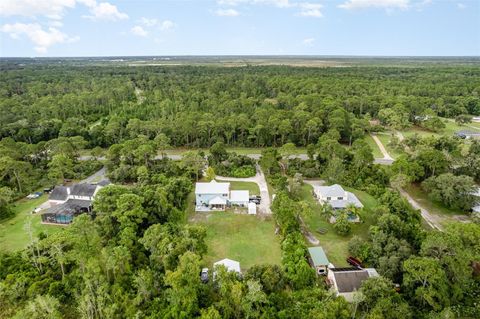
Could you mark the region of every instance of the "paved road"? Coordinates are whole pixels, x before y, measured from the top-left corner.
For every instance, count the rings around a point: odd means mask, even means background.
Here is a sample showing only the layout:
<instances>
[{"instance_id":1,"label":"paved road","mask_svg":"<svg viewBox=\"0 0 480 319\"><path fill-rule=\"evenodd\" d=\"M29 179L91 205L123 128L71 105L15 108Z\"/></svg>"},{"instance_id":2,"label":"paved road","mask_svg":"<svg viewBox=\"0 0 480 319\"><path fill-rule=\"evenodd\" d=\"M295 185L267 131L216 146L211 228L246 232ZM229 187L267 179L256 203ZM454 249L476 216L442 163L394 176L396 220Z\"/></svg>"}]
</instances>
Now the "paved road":
<instances>
[{"instance_id":1,"label":"paved road","mask_svg":"<svg viewBox=\"0 0 480 319\"><path fill-rule=\"evenodd\" d=\"M98 182L106 178L105 176L106 172L106 167L104 166L98 171L81 181L78 183L87 183Z\"/></svg>"},{"instance_id":2,"label":"paved road","mask_svg":"<svg viewBox=\"0 0 480 319\"><path fill-rule=\"evenodd\" d=\"M431 227L434 229L442 231L443 229L442 225L440 223L442 219L440 217L430 213L430 212L425 209L415 200L405 191L403 189L399 191L403 197L406 198L409 203L416 209L420 210L421 214L421 215L424 219L429 225Z\"/></svg>"},{"instance_id":3,"label":"paved road","mask_svg":"<svg viewBox=\"0 0 480 319\"><path fill-rule=\"evenodd\" d=\"M375 159L374 163L385 165L390 165L393 163L393 159L387 160L389 159L380 158L379 159ZM179 154L169 154L164 157L166 157L173 160L181 160L183 155ZM298 154L290 156L290 158L298 158L302 160L307 160L309 155L305 154ZM246 154L248 157L256 160L260 160L261 154ZM78 158L81 161L89 160L93 159L93 157L88 155L85 155ZM154 158L158 160L162 158L163 157L159 155ZM98 160L104 160L107 158L103 157L98 157Z\"/></svg>"},{"instance_id":4,"label":"paved road","mask_svg":"<svg viewBox=\"0 0 480 319\"><path fill-rule=\"evenodd\" d=\"M225 177L221 176L216 176L216 179L220 180L229 181L236 181L251 182L255 183L259 186L261 198L261 202L259 206L259 212L265 214L272 214L270 206L271 206L271 200L266 180L261 168L257 164L257 172L254 177L244 178Z\"/></svg>"}]
</instances>

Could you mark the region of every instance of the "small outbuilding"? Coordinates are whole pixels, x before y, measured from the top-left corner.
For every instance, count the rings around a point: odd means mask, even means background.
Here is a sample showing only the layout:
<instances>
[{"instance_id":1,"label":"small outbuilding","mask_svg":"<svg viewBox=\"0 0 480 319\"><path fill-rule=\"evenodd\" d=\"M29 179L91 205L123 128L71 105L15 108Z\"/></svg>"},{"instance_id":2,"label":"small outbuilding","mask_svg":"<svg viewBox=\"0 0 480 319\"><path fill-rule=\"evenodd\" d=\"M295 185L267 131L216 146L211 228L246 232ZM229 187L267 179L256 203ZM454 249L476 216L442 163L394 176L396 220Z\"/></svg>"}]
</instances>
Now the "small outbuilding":
<instances>
[{"instance_id":1,"label":"small outbuilding","mask_svg":"<svg viewBox=\"0 0 480 319\"><path fill-rule=\"evenodd\" d=\"M249 202L249 191L247 190L232 190L230 193L230 204L233 206L247 207Z\"/></svg>"},{"instance_id":2,"label":"small outbuilding","mask_svg":"<svg viewBox=\"0 0 480 319\"><path fill-rule=\"evenodd\" d=\"M235 272L239 274L241 274L240 263L237 261L226 258L225 259L218 261L213 264L215 270L218 266L223 266L230 272Z\"/></svg>"},{"instance_id":3,"label":"small outbuilding","mask_svg":"<svg viewBox=\"0 0 480 319\"><path fill-rule=\"evenodd\" d=\"M309 261L311 265L315 268L317 275L325 275L327 272L328 267L329 263L328 259L322 247L310 247L308 248L309 254Z\"/></svg>"},{"instance_id":4,"label":"small outbuilding","mask_svg":"<svg viewBox=\"0 0 480 319\"><path fill-rule=\"evenodd\" d=\"M257 213L257 207L255 203L251 202L249 203L248 204L248 214L251 215L256 215Z\"/></svg>"}]
</instances>

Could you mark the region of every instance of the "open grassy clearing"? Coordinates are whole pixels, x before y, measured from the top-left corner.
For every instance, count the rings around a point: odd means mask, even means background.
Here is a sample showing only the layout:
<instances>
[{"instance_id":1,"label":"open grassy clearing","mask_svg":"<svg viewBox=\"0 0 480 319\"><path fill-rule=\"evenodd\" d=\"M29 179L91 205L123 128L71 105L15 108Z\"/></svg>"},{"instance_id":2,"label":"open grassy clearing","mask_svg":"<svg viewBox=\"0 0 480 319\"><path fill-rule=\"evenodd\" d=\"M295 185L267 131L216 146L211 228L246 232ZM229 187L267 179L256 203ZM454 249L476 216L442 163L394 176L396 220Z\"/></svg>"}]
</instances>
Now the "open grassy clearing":
<instances>
[{"instance_id":1,"label":"open grassy clearing","mask_svg":"<svg viewBox=\"0 0 480 319\"><path fill-rule=\"evenodd\" d=\"M252 195L260 195L259 185L253 182L231 181L220 181L223 182L229 182L231 190L248 190L251 196Z\"/></svg>"},{"instance_id":2,"label":"open grassy clearing","mask_svg":"<svg viewBox=\"0 0 480 319\"><path fill-rule=\"evenodd\" d=\"M0 222L0 251L13 251L20 250L26 247L30 241L30 236L26 229L26 225L30 223L32 234L36 238L41 232L48 234L64 230L63 226L47 225L41 224L41 218L39 214L33 215L30 213L38 206L47 200L47 195L44 195L36 199L21 199L15 203L14 210L16 215L12 218Z\"/></svg>"},{"instance_id":3,"label":"open grassy clearing","mask_svg":"<svg viewBox=\"0 0 480 319\"><path fill-rule=\"evenodd\" d=\"M399 157L402 153L402 152L397 150L393 148L389 145L390 142L392 137L392 133L390 131L389 134L378 134L377 136L384 146L387 151L391 157L395 159Z\"/></svg>"},{"instance_id":4,"label":"open grassy clearing","mask_svg":"<svg viewBox=\"0 0 480 319\"><path fill-rule=\"evenodd\" d=\"M455 221L454 216L457 215L466 215L466 213L460 210L456 210L449 208L445 206L440 202L431 200L428 196L428 194L424 192L419 184L410 184L404 188L407 193L425 209L432 214L436 214L445 219L447 223L450 221Z\"/></svg>"},{"instance_id":5,"label":"open grassy clearing","mask_svg":"<svg viewBox=\"0 0 480 319\"><path fill-rule=\"evenodd\" d=\"M365 239L368 234L368 230L375 220L373 213L374 209L378 204L375 198L365 192L345 187L345 189L354 193L364 205L364 209L362 218L364 222L357 224L352 224L352 230L350 235L346 236L341 236L336 233L332 225L325 218L321 216L321 206L313 196L312 191L312 186L308 184L303 184L301 194L302 200L306 201L312 209L312 215L304 218L306 224L310 230L320 242L320 244L324 249L330 262L337 267L348 266L346 259L349 255L348 250L348 243L353 236L357 235ZM328 230L325 234L321 234L316 231L320 228Z\"/></svg>"},{"instance_id":6,"label":"open grassy clearing","mask_svg":"<svg viewBox=\"0 0 480 319\"><path fill-rule=\"evenodd\" d=\"M207 236L206 240L208 248L208 252L204 258L205 265L211 268L213 263L224 258L229 258L240 262L242 270L247 269L256 264L280 264L281 258L280 239L275 233L275 227L273 219L263 220L256 216L243 214L236 214L228 212L197 213L193 222L197 224L202 225L207 229Z\"/></svg>"},{"instance_id":7,"label":"open grassy clearing","mask_svg":"<svg viewBox=\"0 0 480 319\"><path fill-rule=\"evenodd\" d=\"M383 158L383 155L379 148L373 139L370 135L366 135L364 138L365 142L372 148L374 158Z\"/></svg>"},{"instance_id":8,"label":"open grassy clearing","mask_svg":"<svg viewBox=\"0 0 480 319\"><path fill-rule=\"evenodd\" d=\"M470 123L463 125L458 124L452 119L441 118L446 127L442 130L438 132L433 132L418 126L413 126L401 131L406 137L411 136L417 134L423 137L428 136L454 136L456 132L463 130L476 131L480 131L480 123Z\"/></svg>"}]
</instances>

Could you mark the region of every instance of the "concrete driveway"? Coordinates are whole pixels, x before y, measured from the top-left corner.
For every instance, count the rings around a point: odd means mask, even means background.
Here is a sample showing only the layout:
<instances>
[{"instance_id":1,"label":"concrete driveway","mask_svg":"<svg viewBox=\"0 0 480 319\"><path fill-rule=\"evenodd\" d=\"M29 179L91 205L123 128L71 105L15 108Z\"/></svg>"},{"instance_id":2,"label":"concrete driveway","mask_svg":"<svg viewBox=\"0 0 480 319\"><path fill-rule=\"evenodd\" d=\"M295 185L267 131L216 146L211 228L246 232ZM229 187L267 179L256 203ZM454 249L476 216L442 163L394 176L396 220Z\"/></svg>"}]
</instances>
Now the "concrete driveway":
<instances>
[{"instance_id":1,"label":"concrete driveway","mask_svg":"<svg viewBox=\"0 0 480 319\"><path fill-rule=\"evenodd\" d=\"M256 166L257 172L254 177L244 178L236 178L232 177L216 176L216 179L224 181L232 181L251 182L255 183L259 186L261 198L261 202L258 206L259 212L262 214L272 214L270 206L271 206L271 198L269 192L268 187L265 176L259 165Z\"/></svg>"}]
</instances>

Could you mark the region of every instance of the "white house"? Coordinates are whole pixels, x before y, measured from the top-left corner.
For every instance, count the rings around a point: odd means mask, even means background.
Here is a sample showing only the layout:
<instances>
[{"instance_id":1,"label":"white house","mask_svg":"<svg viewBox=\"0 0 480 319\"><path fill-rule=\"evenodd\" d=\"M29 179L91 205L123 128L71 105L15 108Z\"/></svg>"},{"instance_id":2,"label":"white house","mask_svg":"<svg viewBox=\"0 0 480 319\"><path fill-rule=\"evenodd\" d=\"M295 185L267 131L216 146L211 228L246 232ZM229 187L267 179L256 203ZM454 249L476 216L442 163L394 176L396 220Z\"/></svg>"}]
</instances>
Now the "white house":
<instances>
[{"instance_id":1,"label":"white house","mask_svg":"<svg viewBox=\"0 0 480 319\"><path fill-rule=\"evenodd\" d=\"M93 201L96 194L103 186L96 184L80 183L82 184L76 184L70 187L68 186L56 186L52 191L49 196L49 202L50 206L53 206L67 202L70 199L82 200L87 201Z\"/></svg>"},{"instance_id":2,"label":"white house","mask_svg":"<svg viewBox=\"0 0 480 319\"><path fill-rule=\"evenodd\" d=\"M335 292L336 296L343 296L348 302L352 302L356 293L361 286L362 282L367 279L373 277L377 277L379 276L377 272L374 268L361 269L355 268L330 268L328 271L327 280L330 285L331 289Z\"/></svg>"},{"instance_id":3,"label":"white house","mask_svg":"<svg viewBox=\"0 0 480 319\"><path fill-rule=\"evenodd\" d=\"M336 184L329 186L314 186L314 193L318 200L322 204L329 204L334 209L343 209L350 205L354 205L354 206L359 208L363 208L363 204L359 200L353 193L346 191L338 184Z\"/></svg>"},{"instance_id":4,"label":"white house","mask_svg":"<svg viewBox=\"0 0 480 319\"><path fill-rule=\"evenodd\" d=\"M195 191L196 201L196 211L213 211L218 210L223 211L229 206L234 206L247 207L249 203L249 190L234 190L230 191L230 183L226 182L218 182L213 180L210 182L202 182L196 183Z\"/></svg>"}]
</instances>

